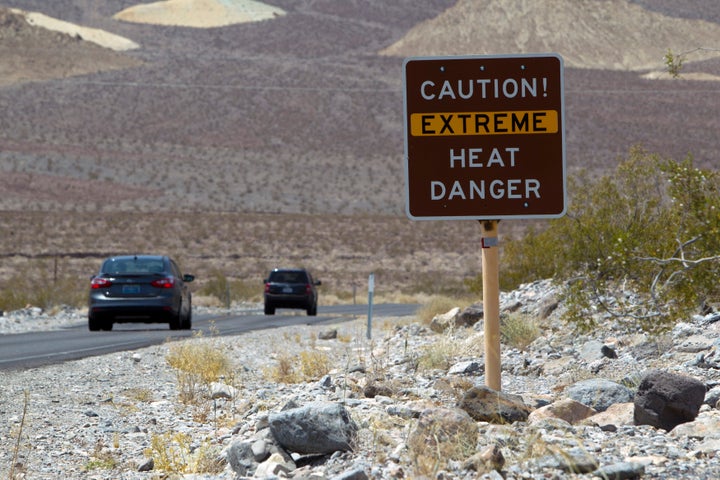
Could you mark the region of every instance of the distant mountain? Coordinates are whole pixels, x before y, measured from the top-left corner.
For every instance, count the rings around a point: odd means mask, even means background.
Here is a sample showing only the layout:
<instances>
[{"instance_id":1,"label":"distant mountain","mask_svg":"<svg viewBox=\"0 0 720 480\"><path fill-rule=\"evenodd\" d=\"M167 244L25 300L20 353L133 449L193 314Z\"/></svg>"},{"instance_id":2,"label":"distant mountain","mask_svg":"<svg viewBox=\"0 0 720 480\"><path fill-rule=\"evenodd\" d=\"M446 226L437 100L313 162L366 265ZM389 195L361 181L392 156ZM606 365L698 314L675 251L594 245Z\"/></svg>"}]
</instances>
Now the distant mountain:
<instances>
[{"instance_id":1,"label":"distant mountain","mask_svg":"<svg viewBox=\"0 0 720 480\"><path fill-rule=\"evenodd\" d=\"M404 215L402 60L407 56L557 51L566 59L566 160L571 174L582 168L605 173L635 144L679 159L691 153L700 167L717 168L720 163L720 84L710 76L720 76L720 13L715 0L677 1L665 0L394 0L269 0L262 3L285 13L263 21L208 28L145 24L118 20L114 15L137 4L126 0L4 0L1 5L31 11L122 37L140 45L137 49L119 52L85 41L80 34L69 35L20 22L17 17L0 11L0 168L3 187L0 210L61 209L79 211L147 211L168 210L385 214ZM705 47L687 56L682 78L673 80L662 71L665 51L681 53Z\"/></svg>"},{"instance_id":2,"label":"distant mountain","mask_svg":"<svg viewBox=\"0 0 720 480\"><path fill-rule=\"evenodd\" d=\"M699 50L691 58L694 62L720 57L720 24L700 18L683 18L675 16L668 8L665 13L647 9L638 4L622 0L460 0L457 4L441 14L414 27L402 39L380 52L392 56L488 54L555 52L563 56L566 67L601 70L662 71L664 67L663 57L669 49L676 53L692 51L700 47L716 47L712 50ZM719 10L717 2L704 2L707 12ZM673 2L684 6L686 2Z\"/></svg>"}]
</instances>

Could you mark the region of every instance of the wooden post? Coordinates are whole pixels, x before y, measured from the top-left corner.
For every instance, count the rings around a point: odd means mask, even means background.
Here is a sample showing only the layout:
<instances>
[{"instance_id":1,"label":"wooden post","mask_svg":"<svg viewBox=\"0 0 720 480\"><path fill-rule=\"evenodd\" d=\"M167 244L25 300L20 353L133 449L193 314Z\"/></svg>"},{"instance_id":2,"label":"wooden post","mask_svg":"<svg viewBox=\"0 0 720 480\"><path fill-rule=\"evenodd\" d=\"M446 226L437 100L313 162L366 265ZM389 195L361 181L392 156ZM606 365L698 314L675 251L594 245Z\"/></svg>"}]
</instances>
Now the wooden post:
<instances>
[{"instance_id":1,"label":"wooden post","mask_svg":"<svg viewBox=\"0 0 720 480\"><path fill-rule=\"evenodd\" d=\"M482 228L482 275L485 348L485 374L486 386L497 391L501 391L500 332L499 303L499 260L497 219L488 221L480 221Z\"/></svg>"}]
</instances>

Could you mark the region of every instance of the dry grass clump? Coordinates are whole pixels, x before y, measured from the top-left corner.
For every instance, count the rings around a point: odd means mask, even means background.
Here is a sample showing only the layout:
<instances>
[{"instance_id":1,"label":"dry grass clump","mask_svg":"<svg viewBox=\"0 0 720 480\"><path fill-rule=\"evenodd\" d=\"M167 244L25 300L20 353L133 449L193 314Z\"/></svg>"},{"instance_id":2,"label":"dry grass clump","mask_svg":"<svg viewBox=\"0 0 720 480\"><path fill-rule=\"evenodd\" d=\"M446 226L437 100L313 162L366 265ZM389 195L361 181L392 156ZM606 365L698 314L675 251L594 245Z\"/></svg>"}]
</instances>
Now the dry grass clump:
<instances>
[{"instance_id":1,"label":"dry grass clump","mask_svg":"<svg viewBox=\"0 0 720 480\"><path fill-rule=\"evenodd\" d=\"M417 363L419 370L447 369L454 363L462 358L478 358L483 356L484 352L484 344L483 335L478 333L474 333L468 336L464 332L461 336L452 330L440 335L436 341L422 347L420 351Z\"/></svg>"},{"instance_id":2,"label":"dry grass clump","mask_svg":"<svg viewBox=\"0 0 720 480\"><path fill-rule=\"evenodd\" d=\"M446 313L455 307L463 308L470 303L467 299L463 300L442 295L432 295L427 298L417 313L417 317L422 324L429 325L433 318L438 315Z\"/></svg>"},{"instance_id":3,"label":"dry grass clump","mask_svg":"<svg viewBox=\"0 0 720 480\"><path fill-rule=\"evenodd\" d=\"M210 384L217 381L222 377L232 379L234 375L230 360L223 348L212 342L180 342L171 346L166 358L169 365L176 370L176 374L180 401L187 404L197 403L210 393Z\"/></svg>"},{"instance_id":4,"label":"dry grass clump","mask_svg":"<svg viewBox=\"0 0 720 480\"><path fill-rule=\"evenodd\" d=\"M477 425L470 417L451 409L440 409L425 416L421 416L409 435L407 443L415 472L421 478L433 478L449 461L466 459L476 451L478 437L479 433Z\"/></svg>"},{"instance_id":5,"label":"dry grass clump","mask_svg":"<svg viewBox=\"0 0 720 480\"><path fill-rule=\"evenodd\" d=\"M265 376L270 380L281 383L298 383L317 380L328 373L332 368L332 362L328 355L322 352L313 350L307 350L301 352L296 356L286 353L280 354L277 359L277 364L265 370Z\"/></svg>"},{"instance_id":6,"label":"dry grass clump","mask_svg":"<svg viewBox=\"0 0 720 480\"><path fill-rule=\"evenodd\" d=\"M529 316L517 313L512 313L501 319L500 332L502 341L507 345L523 351L536 339L540 336L540 329L536 320Z\"/></svg>"},{"instance_id":7,"label":"dry grass clump","mask_svg":"<svg viewBox=\"0 0 720 480\"><path fill-rule=\"evenodd\" d=\"M144 453L149 457L153 458L155 470L178 474L191 473L220 473L224 467L223 462L219 460L221 450L205 440L199 447L195 445L191 436L184 433L168 433L153 435L151 439L151 445Z\"/></svg>"}]
</instances>

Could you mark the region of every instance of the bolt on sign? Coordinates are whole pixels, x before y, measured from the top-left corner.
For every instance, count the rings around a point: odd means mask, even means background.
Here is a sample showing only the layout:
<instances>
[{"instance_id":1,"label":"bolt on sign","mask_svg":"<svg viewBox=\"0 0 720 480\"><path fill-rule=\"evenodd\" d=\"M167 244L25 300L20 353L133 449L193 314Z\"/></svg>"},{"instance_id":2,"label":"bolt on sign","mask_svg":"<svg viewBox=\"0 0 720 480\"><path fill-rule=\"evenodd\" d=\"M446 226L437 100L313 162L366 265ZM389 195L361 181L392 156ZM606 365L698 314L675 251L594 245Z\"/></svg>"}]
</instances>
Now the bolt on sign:
<instances>
[{"instance_id":1,"label":"bolt on sign","mask_svg":"<svg viewBox=\"0 0 720 480\"><path fill-rule=\"evenodd\" d=\"M527 55L432 57L412 57L404 61L406 207L408 217L415 220L430 219L469 219L486 220L516 218L553 218L563 216L566 208L565 169L563 60L556 54Z\"/></svg>"}]
</instances>

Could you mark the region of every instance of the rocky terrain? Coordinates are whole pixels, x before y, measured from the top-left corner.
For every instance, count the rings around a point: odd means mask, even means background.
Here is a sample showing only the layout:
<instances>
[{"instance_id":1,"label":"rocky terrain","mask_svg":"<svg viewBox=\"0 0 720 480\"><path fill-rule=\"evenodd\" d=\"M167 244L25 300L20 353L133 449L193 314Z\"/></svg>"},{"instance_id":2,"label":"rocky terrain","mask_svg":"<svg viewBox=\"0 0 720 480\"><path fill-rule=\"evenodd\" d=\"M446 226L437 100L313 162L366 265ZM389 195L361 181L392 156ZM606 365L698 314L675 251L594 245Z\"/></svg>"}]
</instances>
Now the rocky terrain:
<instances>
[{"instance_id":1,"label":"rocky terrain","mask_svg":"<svg viewBox=\"0 0 720 480\"><path fill-rule=\"evenodd\" d=\"M87 279L103 256L126 251L158 251L175 255L202 282L221 274L256 292L267 268L289 264L317 267L327 289L346 296L375 271L381 293L463 291L463 281L479 273L477 222L410 222L404 217L402 60L410 55L525 53L552 50L565 57L567 173L608 173L635 143L678 160L691 154L699 167L718 169L720 16L715 0L558 0L471 0L267 0L260 21L246 20L244 0L173 0L162 4L170 24L149 21L133 0L3 0L0 4L0 281L3 291L55 286L68 277L78 285L65 296L84 295ZM483 326L476 307L425 323L418 319L382 318L368 341L362 320L321 327L292 327L231 337L200 336L191 340L22 371L0 371L0 477L18 479L292 478L322 480L389 479L720 478L719 330L717 314L680 319L670 333L650 335L632 327L631 320L597 313L598 329L583 334L564 321L557 286L538 281L502 296L503 325L527 326L533 337L504 336L502 354L502 396L485 391ZM0 335L84 323L82 310L47 311L32 307L0 315ZM190 4L210 14L222 5L234 5L233 24L180 9ZM685 55L681 78L673 79L662 67L666 50ZM526 221L502 222L501 234L521 232ZM66 23L49 30L46 16ZM660 412L644 403L655 394ZM4 7L40 13L31 17Z\"/></svg>"},{"instance_id":2,"label":"rocky terrain","mask_svg":"<svg viewBox=\"0 0 720 480\"><path fill-rule=\"evenodd\" d=\"M460 323L456 316L423 324L415 319L379 318L372 340L366 340L363 320L320 327L291 327L233 337L200 337L191 340L19 372L2 372L1 414L5 421L0 429L0 473L26 479L140 479L163 478L223 479L249 478L346 479L436 478L441 479L524 479L575 478L712 479L720 476L720 463L716 455L720 433L720 412L715 408L720 395L720 315L714 313L681 321L669 333L651 336L628 327L626 322L597 313L601 328L583 335L559 319L564 307L557 299L558 289L548 282L537 282L501 296L503 319L518 315L539 328L536 339L522 349L502 344L502 396L483 406L478 397L484 388L483 321ZM686 405L691 416L666 429L634 422L642 381L649 372L659 371L688 380L701 393L694 412L690 393L672 399L673 405ZM222 378L192 386L170 362L183 345L207 356L220 351L233 365ZM280 365L288 371L309 366L308 358L327 359L327 369L316 368L299 383L276 381ZM1 332L17 331L18 315L27 315L22 323L28 325L41 312L9 312L0 323ZM57 313L56 324L78 322L77 314Z\"/></svg>"}]
</instances>

